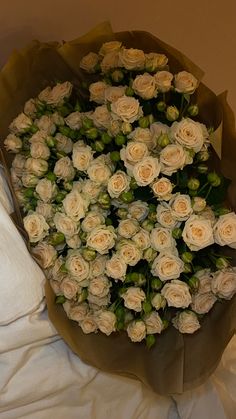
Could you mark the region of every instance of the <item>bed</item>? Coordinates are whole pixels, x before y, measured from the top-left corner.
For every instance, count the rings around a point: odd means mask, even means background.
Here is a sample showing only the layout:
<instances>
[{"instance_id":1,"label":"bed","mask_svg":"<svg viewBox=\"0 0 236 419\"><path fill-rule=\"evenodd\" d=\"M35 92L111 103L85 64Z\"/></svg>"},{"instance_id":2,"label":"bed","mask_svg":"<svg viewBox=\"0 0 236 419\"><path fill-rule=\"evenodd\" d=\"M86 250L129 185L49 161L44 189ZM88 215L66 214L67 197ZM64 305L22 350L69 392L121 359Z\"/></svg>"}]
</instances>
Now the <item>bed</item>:
<instances>
[{"instance_id":1,"label":"bed","mask_svg":"<svg viewBox=\"0 0 236 419\"><path fill-rule=\"evenodd\" d=\"M234 419L236 414L236 336L231 340L216 371L204 385L192 391L170 397L159 396L143 386L140 382L127 378L104 373L84 363L76 356L59 336L48 318L44 295L44 277L42 272L30 256L24 242L10 216L13 210L12 200L4 176L4 172L1 168L0 173L0 284L1 288L0 297L0 419L46 419L53 417L60 419L175 419L209 419Z\"/></svg>"}]
</instances>

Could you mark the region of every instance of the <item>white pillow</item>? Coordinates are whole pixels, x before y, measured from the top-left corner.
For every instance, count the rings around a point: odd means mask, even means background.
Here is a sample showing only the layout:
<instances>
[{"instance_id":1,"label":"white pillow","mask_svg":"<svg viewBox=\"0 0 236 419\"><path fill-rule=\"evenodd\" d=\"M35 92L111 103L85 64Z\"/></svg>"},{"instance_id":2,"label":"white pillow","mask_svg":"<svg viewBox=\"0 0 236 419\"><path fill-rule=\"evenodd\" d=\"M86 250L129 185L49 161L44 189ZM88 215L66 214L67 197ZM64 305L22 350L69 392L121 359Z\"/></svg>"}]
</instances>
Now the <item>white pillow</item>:
<instances>
[{"instance_id":1,"label":"white pillow","mask_svg":"<svg viewBox=\"0 0 236 419\"><path fill-rule=\"evenodd\" d=\"M30 255L26 246L22 238L3 205L0 199L0 326L5 325L25 315L34 311L40 304L44 295L44 275L42 271Z\"/></svg>"}]
</instances>

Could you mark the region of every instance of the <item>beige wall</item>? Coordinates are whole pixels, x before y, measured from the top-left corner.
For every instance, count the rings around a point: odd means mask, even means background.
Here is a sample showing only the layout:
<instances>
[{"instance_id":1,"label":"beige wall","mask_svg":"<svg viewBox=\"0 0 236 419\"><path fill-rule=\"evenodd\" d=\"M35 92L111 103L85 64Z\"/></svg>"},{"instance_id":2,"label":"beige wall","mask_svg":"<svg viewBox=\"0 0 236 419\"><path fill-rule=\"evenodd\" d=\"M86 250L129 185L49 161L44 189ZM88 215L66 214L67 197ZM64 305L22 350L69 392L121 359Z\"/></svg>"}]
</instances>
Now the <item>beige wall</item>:
<instances>
[{"instance_id":1,"label":"beige wall","mask_svg":"<svg viewBox=\"0 0 236 419\"><path fill-rule=\"evenodd\" d=\"M115 31L131 29L138 29L150 31L163 40L181 50L206 71L205 83L217 93L229 89L229 100L236 114L236 0L180 0L176 1L166 0L115 0L41 0L37 1L29 0L0 0L0 66L5 62L12 49L23 46L32 39L51 40L72 39L86 32L93 26L105 20L110 20Z\"/></svg>"}]
</instances>

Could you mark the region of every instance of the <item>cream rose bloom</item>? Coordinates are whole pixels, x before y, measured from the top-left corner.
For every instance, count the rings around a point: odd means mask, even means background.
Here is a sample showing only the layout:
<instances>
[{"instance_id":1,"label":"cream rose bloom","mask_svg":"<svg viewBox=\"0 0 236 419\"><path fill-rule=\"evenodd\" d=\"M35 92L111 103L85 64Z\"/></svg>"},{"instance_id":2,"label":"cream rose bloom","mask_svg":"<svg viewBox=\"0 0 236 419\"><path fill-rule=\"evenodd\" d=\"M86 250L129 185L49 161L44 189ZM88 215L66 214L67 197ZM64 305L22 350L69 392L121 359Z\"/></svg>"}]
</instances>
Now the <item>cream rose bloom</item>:
<instances>
[{"instance_id":1,"label":"cream rose bloom","mask_svg":"<svg viewBox=\"0 0 236 419\"><path fill-rule=\"evenodd\" d=\"M41 158L41 159L48 160L50 156L50 151L49 147L45 144L40 142L33 142L30 147L30 151L31 157L36 159Z\"/></svg>"},{"instance_id":2,"label":"cream rose bloom","mask_svg":"<svg viewBox=\"0 0 236 419\"><path fill-rule=\"evenodd\" d=\"M84 218L89 205L89 203L88 199L84 195L73 189L70 193L68 193L63 201L63 206L65 213L75 221L79 221L82 218Z\"/></svg>"},{"instance_id":3,"label":"cream rose bloom","mask_svg":"<svg viewBox=\"0 0 236 419\"><path fill-rule=\"evenodd\" d=\"M63 104L65 100L69 98L72 92L73 85L68 81L61 83L57 83L51 90L47 103L52 105L55 106L59 106Z\"/></svg>"},{"instance_id":4,"label":"cream rose bloom","mask_svg":"<svg viewBox=\"0 0 236 419\"><path fill-rule=\"evenodd\" d=\"M174 254L167 251L162 253L161 253L154 259L151 270L151 273L155 276L159 277L162 282L179 278L180 274L183 272L184 268L184 264L182 260L177 256Z\"/></svg>"},{"instance_id":5,"label":"cream rose bloom","mask_svg":"<svg viewBox=\"0 0 236 419\"><path fill-rule=\"evenodd\" d=\"M149 232L144 229L141 228L132 238L132 239L138 247L139 248L142 250L144 250L150 247L150 236Z\"/></svg>"},{"instance_id":6,"label":"cream rose bloom","mask_svg":"<svg viewBox=\"0 0 236 419\"><path fill-rule=\"evenodd\" d=\"M53 200L57 194L58 190L56 183L52 182L49 180L45 178L39 180L35 189L40 198L43 202L47 203Z\"/></svg>"},{"instance_id":7,"label":"cream rose bloom","mask_svg":"<svg viewBox=\"0 0 236 419\"><path fill-rule=\"evenodd\" d=\"M105 102L112 102L112 103L119 99L121 97L125 95L126 86L107 86L105 90Z\"/></svg>"},{"instance_id":8,"label":"cream rose bloom","mask_svg":"<svg viewBox=\"0 0 236 419\"><path fill-rule=\"evenodd\" d=\"M196 213L198 213L204 210L205 209L207 204L205 199L200 197L194 197L193 200L193 205L192 203L193 211Z\"/></svg>"},{"instance_id":9,"label":"cream rose bloom","mask_svg":"<svg viewBox=\"0 0 236 419\"><path fill-rule=\"evenodd\" d=\"M142 252L140 248L139 249L136 243L131 240L125 239L118 243L117 250L117 252L122 259L124 260L126 264L131 266L135 266L142 257Z\"/></svg>"},{"instance_id":10,"label":"cream rose bloom","mask_svg":"<svg viewBox=\"0 0 236 419\"><path fill-rule=\"evenodd\" d=\"M186 71L182 71L175 75L174 80L175 90L180 93L189 94L193 94L196 89L198 85L198 80L190 73Z\"/></svg>"},{"instance_id":11,"label":"cream rose bloom","mask_svg":"<svg viewBox=\"0 0 236 419\"><path fill-rule=\"evenodd\" d=\"M103 156L99 156L99 157L93 160L87 170L87 173L91 181L101 185L105 185L107 184L109 179L112 175L111 168L107 165Z\"/></svg>"},{"instance_id":12,"label":"cream rose bloom","mask_svg":"<svg viewBox=\"0 0 236 419\"><path fill-rule=\"evenodd\" d=\"M109 129L111 121L111 115L106 105L102 105L96 107L91 117L95 126L98 128L105 129Z\"/></svg>"},{"instance_id":13,"label":"cream rose bloom","mask_svg":"<svg viewBox=\"0 0 236 419\"><path fill-rule=\"evenodd\" d=\"M91 83L89 87L90 97L90 101L93 101L101 105L105 103L105 93L106 89L108 86L105 82L101 81L97 81L99 82Z\"/></svg>"},{"instance_id":14,"label":"cream rose bloom","mask_svg":"<svg viewBox=\"0 0 236 419\"><path fill-rule=\"evenodd\" d=\"M87 334L96 332L97 330L97 325L95 317L95 315L89 312L87 314L82 321L79 322L79 324L83 332L83 333Z\"/></svg>"},{"instance_id":15,"label":"cream rose bloom","mask_svg":"<svg viewBox=\"0 0 236 419\"><path fill-rule=\"evenodd\" d=\"M128 171L132 173L133 166L138 162L139 162L149 155L148 147L145 143L137 141L129 141L126 147L123 147L120 151L120 155L122 161L123 159L125 167L129 170Z\"/></svg>"},{"instance_id":16,"label":"cream rose bloom","mask_svg":"<svg viewBox=\"0 0 236 419\"><path fill-rule=\"evenodd\" d=\"M189 195L180 194L176 194L171 200L170 203L170 207L172 211L172 214L174 218L179 221L184 221L188 219L193 212L191 201Z\"/></svg>"},{"instance_id":17,"label":"cream rose bloom","mask_svg":"<svg viewBox=\"0 0 236 419\"><path fill-rule=\"evenodd\" d=\"M60 287L60 282L52 279L49 280L50 284L50 285L53 291L56 296L62 295L62 293Z\"/></svg>"},{"instance_id":18,"label":"cream rose bloom","mask_svg":"<svg viewBox=\"0 0 236 419\"><path fill-rule=\"evenodd\" d=\"M83 181L82 186L82 192L86 197L86 195L88 196L91 203L92 204L94 204L96 202L99 195L102 190L102 186L97 184L96 182L89 179L87 179Z\"/></svg>"},{"instance_id":19,"label":"cream rose bloom","mask_svg":"<svg viewBox=\"0 0 236 419\"><path fill-rule=\"evenodd\" d=\"M36 176L30 173L27 173L27 172L23 174L21 180L22 184L27 188L30 187L34 187L38 184L39 180L40 179ZM15 180L13 177L12 180L13 184L15 181ZM19 186L21 186L21 183L19 183ZM19 181L19 178L16 179ZM11 173L12 175L12 172Z\"/></svg>"},{"instance_id":20,"label":"cream rose bloom","mask_svg":"<svg viewBox=\"0 0 236 419\"><path fill-rule=\"evenodd\" d=\"M226 245L234 249L236 249L236 214L233 212L220 216L213 229L215 242L221 246L225 246Z\"/></svg>"},{"instance_id":21,"label":"cream rose bloom","mask_svg":"<svg viewBox=\"0 0 236 419\"><path fill-rule=\"evenodd\" d=\"M74 235L69 237L65 237L67 246L72 249L78 249L80 248L82 243L80 238L78 234L76 234Z\"/></svg>"},{"instance_id":22,"label":"cream rose bloom","mask_svg":"<svg viewBox=\"0 0 236 419\"><path fill-rule=\"evenodd\" d=\"M156 180L151 186L155 196L159 199L157 200L162 200L166 201L170 200L172 196L172 192L173 186L171 182L168 178L162 177L161 178Z\"/></svg>"},{"instance_id":23,"label":"cream rose bloom","mask_svg":"<svg viewBox=\"0 0 236 419\"><path fill-rule=\"evenodd\" d=\"M162 150L161 150L160 154L161 172L166 175L170 176L178 170L183 168L186 164L191 164L193 160L180 144L169 144Z\"/></svg>"},{"instance_id":24,"label":"cream rose bloom","mask_svg":"<svg viewBox=\"0 0 236 419\"><path fill-rule=\"evenodd\" d=\"M106 264L108 260L108 256L106 256L98 255L94 260L90 262L90 278L96 277L105 274L105 272Z\"/></svg>"},{"instance_id":25,"label":"cream rose bloom","mask_svg":"<svg viewBox=\"0 0 236 419\"><path fill-rule=\"evenodd\" d=\"M55 145L57 150L63 152L67 154L71 153L73 148L73 144L72 140L64 135L60 134L62 133L57 133L54 138L55 138L56 142L56 144Z\"/></svg>"},{"instance_id":26,"label":"cream rose bloom","mask_svg":"<svg viewBox=\"0 0 236 419\"><path fill-rule=\"evenodd\" d=\"M51 115L42 115L41 118L35 121L36 126L40 129L38 130L44 131L45 135L52 135L54 134L56 130L56 126L53 121Z\"/></svg>"},{"instance_id":27,"label":"cream rose bloom","mask_svg":"<svg viewBox=\"0 0 236 419\"><path fill-rule=\"evenodd\" d=\"M148 100L156 97L157 95L157 88L155 78L148 73L144 73L144 74L136 76L132 84L132 87L135 93L143 99Z\"/></svg>"},{"instance_id":28,"label":"cream rose bloom","mask_svg":"<svg viewBox=\"0 0 236 419\"><path fill-rule=\"evenodd\" d=\"M102 298L108 295L111 284L107 277L105 276L97 276L99 277L92 278L89 283L88 290L90 293L98 297Z\"/></svg>"},{"instance_id":29,"label":"cream rose bloom","mask_svg":"<svg viewBox=\"0 0 236 419\"><path fill-rule=\"evenodd\" d=\"M81 224L81 228L84 232L89 233L95 229L95 228L105 224L105 218L101 213L93 211L89 211L86 215Z\"/></svg>"},{"instance_id":30,"label":"cream rose bloom","mask_svg":"<svg viewBox=\"0 0 236 419\"><path fill-rule=\"evenodd\" d=\"M146 186L152 183L154 180L159 175L161 166L158 160L158 158L149 156L144 158L140 161L141 162L136 163L133 168L133 175L136 181L139 186Z\"/></svg>"},{"instance_id":31,"label":"cream rose bloom","mask_svg":"<svg viewBox=\"0 0 236 419\"><path fill-rule=\"evenodd\" d=\"M121 195L120 194L129 190L130 178L126 173L120 170L118 170L115 174L110 177L108 181L107 190L111 198L117 198Z\"/></svg>"},{"instance_id":32,"label":"cream rose bloom","mask_svg":"<svg viewBox=\"0 0 236 419\"><path fill-rule=\"evenodd\" d=\"M139 221L140 222L144 220L147 216L149 211L148 203L143 201L139 200L138 201L134 201L129 205L128 210L128 217L133 218Z\"/></svg>"},{"instance_id":33,"label":"cream rose bloom","mask_svg":"<svg viewBox=\"0 0 236 419\"><path fill-rule=\"evenodd\" d=\"M21 151L22 147L22 140L14 134L9 134L4 141L4 143L6 150L12 152L17 153Z\"/></svg>"},{"instance_id":34,"label":"cream rose bloom","mask_svg":"<svg viewBox=\"0 0 236 419\"><path fill-rule=\"evenodd\" d=\"M108 336L113 332L116 330L116 317L114 313L110 311L106 310L107 311L101 311L98 315L97 320L97 324L100 331Z\"/></svg>"},{"instance_id":35,"label":"cream rose bloom","mask_svg":"<svg viewBox=\"0 0 236 419\"><path fill-rule=\"evenodd\" d=\"M110 41L103 43L99 51L99 55L103 56L111 52L115 51L119 51L121 49L122 43L122 42L114 40L115 41Z\"/></svg>"},{"instance_id":36,"label":"cream rose bloom","mask_svg":"<svg viewBox=\"0 0 236 419\"><path fill-rule=\"evenodd\" d=\"M175 279L170 282L165 284L161 291L161 293L164 297L166 300L169 307L172 306L172 307L181 308L186 308L191 304L192 300L188 285L180 280Z\"/></svg>"},{"instance_id":37,"label":"cream rose bloom","mask_svg":"<svg viewBox=\"0 0 236 419\"><path fill-rule=\"evenodd\" d=\"M61 291L66 298L69 299L73 299L80 290L81 289L78 285L78 282L77 282L69 277L66 277L61 281L60 286Z\"/></svg>"},{"instance_id":38,"label":"cream rose bloom","mask_svg":"<svg viewBox=\"0 0 236 419\"><path fill-rule=\"evenodd\" d=\"M78 322L83 321L89 311L89 307L87 303L84 302L80 304L75 305L68 301L63 304L63 307L67 314L67 315L70 319L75 321Z\"/></svg>"},{"instance_id":39,"label":"cream rose bloom","mask_svg":"<svg viewBox=\"0 0 236 419\"><path fill-rule=\"evenodd\" d=\"M103 308L105 309L109 304L110 302L110 294L109 294L104 297L99 297L94 295L90 293L89 292L87 298L89 305L89 306L95 313L96 311L96 322L97 320L97 312Z\"/></svg>"},{"instance_id":40,"label":"cream rose bloom","mask_svg":"<svg viewBox=\"0 0 236 419\"><path fill-rule=\"evenodd\" d=\"M138 100L132 97L122 96L117 101L112 103L111 106L111 110L115 119L119 119L125 122L133 123L133 122L137 120L143 115L142 108L141 108Z\"/></svg>"},{"instance_id":41,"label":"cream rose bloom","mask_svg":"<svg viewBox=\"0 0 236 419\"><path fill-rule=\"evenodd\" d=\"M150 125L150 129L151 137L153 145L153 149L157 144L157 141L160 135L163 134L167 134L168 136L170 128L167 125L160 122L155 122Z\"/></svg>"},{"instance_id":42,"label":"cream rose bloom","mask_svg":"<svg viewBox=\"0 0 236 419\"><path fill-rule=\"evenodd\" d=\"M48 164L45 160L38 158L39 159L29 158L25 161L25 169L26 171L35 175L39 177L43 176L48 170Z\"/></svg>"},{"instance_id":43,"label":"cream rose bloom","mask_svg":"<svg viewBox=\"0 0 236 419\"><path fill-rule=\"evenodd\" d=\"M166 228L159 226L158 226L151 231L150 236L150 243L153 249L159 251L157 252L162 252L168 249L170 249L174 248L176 244L174 239L173 238L170 230Z\"/></svg>"},{"instance_id":44,"label":"cream rose bloom","mask_svg":"<svg viewBox=\"0 0 236 419\"><path fill-rule=\"evenodd\" d=\"M127 268L127 264L125 262L120 256L115 253L114 253L112 257L106 261L106 274L110 277L114 279L118 279L122 281L124 281L126 273Z\"/></svg>"},{"instance_id":45,"label":"cream rose bloom","mask_svg":"<svg viewBox=\"0 0 236 419\"><path fill-rule=\"evenodd\" d=\"M173 142L177 143L188 149L193 149L197 154L202 148L204 143L208 137L208 133L206 128L203 124L194 121L189 118L185 118L178 122L174 122L170 129L170 136Z\"/></svg>"},{"instance_id":46,"label":"cream rose bloom","mask_svg":"<svg viewBox=\"0 0 236 419\"><path fill-rule=\"evenodd\" d=\"M154 311L149 314L145 316L144 320L146 327L146 333L149 334L156 334L156 333L160 334L162 331L164 327L163 323L161 319L161 318L157 312Z\"/></svg>"},{"instance_id":47,"label":"cream rose bloom","mask_svg":"<svg viewBox=\"0 0 236 419\"><path fill-rule=\"evenodd\" d=\"M56 213L53 220L55 225L56 229L64 234L66 238L72 237L76 234L77 234L79 230L78 223L64 213L56 212Z\"/></svg>"},{"instance_id":48,"label":"cream rose bloom","mask_svg":"<svg viewBox=\"0 0 236 419\"><path fill-rule=\"evenodd\" d=\"M227 269L220 271L215 272L211 283L211 287L212 291L217 297L222 298L228 300L230 300L236 292L236 275L235 268L233 269Z\"/></svg>"},{"instance_id":49,"label":"cream rose bloom","mask_svg":"<svg viewBox=\"0 0 236 419\"><path fill-rule=\"evenodd\" d=\"M30 242L35 243L42 240L44 238L48 235L49 227L44 217L35 212L33 212L24 217L23 219L24 227L29 237Z\"/></svg>"},{"instance_id":50,"label":"cream rose bloom","mask_svg":"<svg viewBox=\"0 0 236 419\"><path fill-rule=\"evenodd\" d=\"M210 311L213 306L217 300L216 296L211 292L207 293L200 293L195 294L192 296L192 300L191 309L198 314L204 314Z\"/></svg>"},{"instance_id":51,"label":"cream rose bloom","mask_svg":"<svg viewBox=\"0 0 236 419\"><path fill-rule=\"evenodd\" d=\"M75 170L72 163L71 159L68 157L63 157L58 160L57 161L54 167L53 173L60 179L62 179L66 181L72 181L75 175Z\"/></svg>"},{"instance_id":52,"label":"cream rose bloom","mask_svg":"<svg viewBox=\"0 0 236 419\"><path fill-rule=\"evenodd\" d=\"M72 250L68 252L68 255L66 259L65 265L72 278L78 282L80 282L88 278L89 274L90 266L89 268L89 263L84 259L79 250Z\"/></svg>"},{"instance_id":53,"label":"cream rose bloom","mask_svg":"<svg viewBox=\"0 0 236 419\"><path fill-rule=\"evenodd\" d=\"M83 57L82 58L80 62L80 68L84 70L89 73L94 73L99 62L99 55L93 52L89 52L88 54Z\"/></svg>"},{"instance_id":54,"label":"cream rose bloom","mask_svg":"<svg viewBox=\"0 0 236 419\"><path fill-rule=\"evenodd\" d=\"M36 103L35 99L32 98L30 99L25 103L24 108L24 114L31 118L34 118L36 114L37 109L36 107Z\"/></svg>"},{"instance_id":55,"label":"cream rose bloom","mask_svg":"<svg viewBox=\"0 0 236 419\"><path fill-rule=\"evenodd\" d=\"M111 51L104 56L100 64L102 72L103 73L105 73L113 69L117 68L119 65L119 51Z\"/></svg>"},{"instance_id":56,"label":"cream rose bloom","mask_svg":"<svg viewBox=\"0 0 236 419\"><path fill-rule=\"evenodd\" d=\"M120 221L117 230L118 234L123 237L127 239L131 238L133 236L137 233L140 228L138 221L134 219L130 218L128 218Z\"/></svg>"},{"instance_id":57,"label":"cream rose bloom","mask_svg":"<svg viewBox=\"0 0 236 419\"><path fill-rule=\"evenodd\" d=\"M25 156L21 154L16 154L12 162L12 169L13 167L17 176L22 176L22 175L24 171L26 160Z\"/></svg>"},{"instance_id":58,"label":"cream rose bloom","mask_svg":"<svg viewBox=\"0 0 236 419\"><path fill-rule=\"evenodd\" d=\"M160 310L161 308L165 308L166 304L166 300L165 299L161 294L162 293L156 293L153 297L151 301L152 306L157 310Z\"/></svg>"},{"instance_id":59,"label":"cream rose bloom","mask_svg":"<svg viewBox=\"0 0 236 419\"><path fill-rule=\"evenodd\" d=\"M79 142L78 142L73 145L73 150L72 157L73 165L77 170L82 171L86 171L89 167L93 159L93 152L90 146L84 144L84 145Z\"/></svg>"},{"instance_id":60,"label":"cream rose bloom","mask_svg":"<svg viewBox=\"0 0 236 419\"><path fill-rule=\"evenodd\" d=\"M170 207L167 203L162 203L157 206L157 220L159 224L166 228L171 229L175 228L179 223L175 218L172 213L172 211Z\"/></svg>"},{"instance_id":61,"label":"cream rose bloom","mask_svg":"<svg viewBox=\"0 0 236 419\"><path fill-rule=\"evenodd\" d=\"M198 279L199 281L198 294L202 294L209 293L211 290L211 284L213 276L213 275L210 270L211 269L203 269L198 271L194 274Z\"/></svg>"},{"instance_id":62,"label":"cream rose bloom","mask_svg":"<svg viewBox=\"0 0 236 419\"><path fill-rule=\"evenodd\" d=\"M141 342L146 336L146 327L145 323L141 320L136 320L138 321L133 321L128 324L127 329L127 333L132 342Z\"/></svg>"},{"instance_id":63,"label":"cream rose bloom","mask_svg":"<svg viewBox=\"0 0 236 419\"><path fill-rule=\"evenodd\" d=\"M214 243L213 230L210 221L200 216L192 215L186 222L183 231L182 235L183 239L187 245L191 249L189 250L197 251L206 247Z\"/></svg>"},{"instance_id":64,"label":"cream rose bloom","mask_svg":"<svg viewBox=\"0 0 236 419\"><path fill-rule=\"evenodd\" d=\"M87 240L87 246L90 247L95 250L100 254L104 254L108 253L111 248L115 245L115 241L117 237L114 228L111 226L108 227L104 226L100 226L91 231L88 235Z\"/></svg>"},{"instance_id":65,"label":"cream rose bloom","mask_svg":"<svg viewBox=\"0 0 236 419\"><path fill-rule=\"evenodd\" d=\"M47 220L51 220L53 217L55 213L55 209L53 205L48 203L44 203L43 201L38 200L37 205L35 211L36 212L40 215L41 215Z\"/></svg>"},{"instance_id":66,"label":"cream rose bloom","mask_svg":"<svg viewBox=\"0 0 236 419\"><path fill-rule=\"evenodd\" d=\"M40 265L43 269L46 269L52 266L57 258L57 252L53 246L45 242L40 242L42 243L38 243L32 250L32 253L37 260Z\"/></svg>"},{"instance_id":67,"label":"cream rose bloom","mask_svg":"<svg viewBox=\"0 0 236 419\"><path fill-rule=\"evenodd\" d=\"M168 58L163 54L155 53L152 52L152 53L145 54L145 58L146 60L145 64L145 68L149 71L153 72L159 70L157 69L162 69L166 66L168 62Z\"/></svg>"},{"instance_id":68,"label":"cream rose bloom","mask_svg":"<svg viewBox=\"0 0 236 419\"><path fill-rule=\"evenodd\" d=\"M142 303L146 298L146 296L144 292L141 288L137 287L129 287L122 295L123 300L124 298L124 306L127 308L136 312L141 312L142 310Z\"/></svg>"},{"instance_id":69,"label":"cream rose bloom","mask_svg":"<svg viewBox=\"0 0 236 419\"><path fill-rule=\"evenodd\" d=\"M71 113L65 118L66 125L67 124L71 129L78 130L82 127L82 114L80 112L76 111Z\"/></svg>"},{"instance_id":70,"label":"cream rose bloom","mask_svg":"<svg viewBox=\"0 0 236 419\"><path fill-rule=\"evenodd\" d=\"M9 127L10 132L14 133L15 134L21 134L27 131L32 124L32 119L23 113L20 113L12 122Z\"/></svg>"},{"instance_id":71,"label":"cream rose bloom","mask_svg":"<svg viewBox=\"0 0 236 419\"><path fill-rule=\"evenodd\" d=\"M136 127L128 136L128 138L133 140L136 141L144 143L147 146L148 150L152 150L155 146L155 142L151 133L150 129L146 128Z\"/></svg>"},{"instance_id":72,"label":"cream rose bloom","mask_svg":"<svg viewBox=\"0 0 236 419\"><path fill-rule=\"evenodd\" d=\"M143 51L138 49L131 48L127 49L123 47L119 53L119 58L121 65L127 69L128 70L139 70L144 68L145 64L145 55Z\"/></svg>"},{"instance_id":73,"label":"cream rose bloom","mask_svg":"<svg viewBox=\"0 0 236 419\"><path fill-rule=\"evenodd\" d=\"M155 74L154 75L155 82L156 84L157 90L163 93L167 92L171 89L171 85L173 78L173 74L167 71L159 71Z\"/></svg>"},{"instance_id":74,"label":"cream rose bloom","mask_svg":"<svg viewBox=\"0 0 236 419\"><path fill-rule=\"evenodd\" d=\"M180 333L184 333L191 334L197 331L200 327L200 324L197 316L194 312L187 310L180 312L175 317L172 322L174 326Z\"/></svg>"}]
</instances>

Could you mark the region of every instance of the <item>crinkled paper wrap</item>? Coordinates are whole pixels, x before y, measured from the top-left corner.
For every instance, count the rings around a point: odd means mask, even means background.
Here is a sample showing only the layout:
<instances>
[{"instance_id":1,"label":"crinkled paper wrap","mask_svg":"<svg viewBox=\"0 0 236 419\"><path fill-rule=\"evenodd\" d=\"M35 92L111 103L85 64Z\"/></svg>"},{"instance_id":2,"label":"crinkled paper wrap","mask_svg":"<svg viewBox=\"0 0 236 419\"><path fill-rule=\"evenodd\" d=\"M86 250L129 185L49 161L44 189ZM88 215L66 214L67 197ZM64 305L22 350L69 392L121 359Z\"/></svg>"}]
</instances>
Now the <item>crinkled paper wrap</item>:
<instances>
[{"instance_id":1,"label":"crinkled paper wrap","mask_svg":"<svg viewBox=\"0 0 236 419\"><path fill-rule=\"evenodd\" d=\"M150 351L146 348L145 343L135 344L130 341L125 333L115 333L108 337L100 333L85 335L75 322L69 320L61 306L55 304L55 297L48 282L45 290L50 319L60 334L76 354L85 362L107 372L125 375L139 379L157 393L164 395L183 392L202 384L216 368L226 347L236 330L236 298L216 304L208 315L204 317L201 329L192 335L183 335L171 326L162 335L158 336L156 344ZM80 58L90 51L97 51L101 43L109 40L116 39L123 41L126 46L139 48L147 52L155 51L168 54L170 66L173 72L185 69L191 72L200 80L204 73L185 56L147 32L140 31L113 33L108 22L100 25L84 36L71 42L46 44L35 41L23 50L14 52L0 74L0 138L2 143L8 132L8 127L12 119L21 111L26 100L37 95L44 87L58 80L62 81L69 80L79 85L84 76L79 68ZM201 83L198 90L197 99L201 109L201 120L216 129L212 137L212 143L219 157L223 174L232 179L229 196L232 206L236 210L236 194L235 190L236 178L235 162L236 156L236 137L233 114L226 101L226 92L218 97ZM15 217L20 228L23 227L17 206ZM3 150L6 165L10 168L11 158Z\"/></svg>"}]
</instances>

